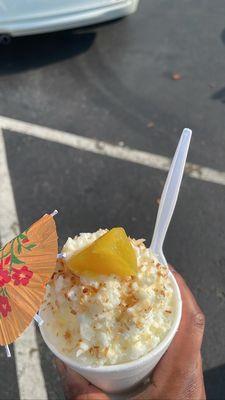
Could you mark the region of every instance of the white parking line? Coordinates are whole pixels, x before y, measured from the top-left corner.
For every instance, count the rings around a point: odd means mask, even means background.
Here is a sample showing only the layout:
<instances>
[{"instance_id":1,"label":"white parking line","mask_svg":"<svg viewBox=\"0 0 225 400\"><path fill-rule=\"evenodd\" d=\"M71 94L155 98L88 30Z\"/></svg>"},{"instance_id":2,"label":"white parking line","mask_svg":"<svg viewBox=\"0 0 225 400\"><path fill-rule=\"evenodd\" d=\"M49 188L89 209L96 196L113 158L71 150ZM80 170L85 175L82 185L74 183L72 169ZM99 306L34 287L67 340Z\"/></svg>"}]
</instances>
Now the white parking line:
<instances>
[{"instance_id":1,"label":"white parking line","mask_svg":"<svg viewBox=\"0 0 225 400\"><path fill-rule=\"evenodd\" d=\"M167 171L170 165L171 159L157 154L114 145L101 141L90 138L86 138L75 134L62 131L30 123L25 122L10 118L0 116L0 128L9 130L15 133L20 133L41 139L65 145L81 150L103 155L114 158L125 160L134 163L157 169ZM188 163L186 165L186 173L189 177L222 185L225 185L225 172L216 170L196 164Z\"/></svg>"},{"instance_id":2,"label":"white parking line","mask_svg":"<svg viewBox=\"0 0 225 400\"><path fill-rule=\"evenodd\" d=\"M46 391L44 378L42 373L38 348L36 338L34 325L32 323L25 332L14 344L15 359L18 383L21 400L47 400L48 396ZM0 127L0 181L1 185L0 196L0 237L1 245L12 239L15 235L19 233L19 224L10 176L8 167L3 134ZM7 364L7 359L5 361Z\"/></svg>"}]
</instances>

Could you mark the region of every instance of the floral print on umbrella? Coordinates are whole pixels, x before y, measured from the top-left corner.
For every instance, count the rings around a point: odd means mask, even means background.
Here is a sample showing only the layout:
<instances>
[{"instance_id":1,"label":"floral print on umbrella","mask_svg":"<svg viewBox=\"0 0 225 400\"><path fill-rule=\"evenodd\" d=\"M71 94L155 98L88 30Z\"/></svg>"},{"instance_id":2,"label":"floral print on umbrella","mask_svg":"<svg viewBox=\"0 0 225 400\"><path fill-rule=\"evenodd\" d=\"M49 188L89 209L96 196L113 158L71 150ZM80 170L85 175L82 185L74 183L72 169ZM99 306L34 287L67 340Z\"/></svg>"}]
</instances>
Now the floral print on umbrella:
<instances>
[{"instance_id":1,"label":"floral print on umbrella","mask_svg":"<svg viewBox=\"0 0 225 400\"><path fill-rule=\"evenodd\" d=\"M23 266L23 267L19 269L13 268L14 273L12 275L12 280L14 280L14 285L16 285L16 286L21 284L24 286L26 286L29 282L33 274L34 273L30 270L29 270L27 266Z\"/></svg>"},{"instance_id":2,"label":"floral print on umbrella","mask_svg":"<svg viewBox=\"0 0 225 400\"><path fill-rule=\"evenodd\" d=\"M6 318L11 309L8 291L6 285L11 281L15 287L20 285L24 286L28 285L33 276L33 272L25 265L24 261L19 258L15 253L15 248L20 256L22 249L30 251L37 245L30 242L27 235L27 231L24 232L26 233L22 233L12 240L9 251L5 252L5 247L0 250L0 310L0 318Z\"/></svg>"}]
</instances>

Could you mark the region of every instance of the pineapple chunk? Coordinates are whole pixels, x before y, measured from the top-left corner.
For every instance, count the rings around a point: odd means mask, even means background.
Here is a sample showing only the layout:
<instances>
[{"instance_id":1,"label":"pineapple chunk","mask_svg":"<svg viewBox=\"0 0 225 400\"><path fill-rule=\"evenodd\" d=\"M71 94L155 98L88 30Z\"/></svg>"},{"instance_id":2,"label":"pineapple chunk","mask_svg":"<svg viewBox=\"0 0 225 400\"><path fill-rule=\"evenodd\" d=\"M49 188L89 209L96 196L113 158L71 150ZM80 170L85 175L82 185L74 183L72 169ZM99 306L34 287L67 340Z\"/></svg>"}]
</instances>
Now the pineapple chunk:
<instances>
[{"instance_id":1,"label":"pineapple chunk","mask_svg":"<svg viewBox=\"0 0 225 400\"><path fill-rule=\"evenodd\" d=\"M79 252L71 256L66 263L67 267L75 274L79 274L97 275L102 274L106 275L113 274L121 276L125 276L136 275L137 271L137 261L135 252L124 229L120 227L112 229L99 238L94 242Z\"/></svg>"}]
</instances>

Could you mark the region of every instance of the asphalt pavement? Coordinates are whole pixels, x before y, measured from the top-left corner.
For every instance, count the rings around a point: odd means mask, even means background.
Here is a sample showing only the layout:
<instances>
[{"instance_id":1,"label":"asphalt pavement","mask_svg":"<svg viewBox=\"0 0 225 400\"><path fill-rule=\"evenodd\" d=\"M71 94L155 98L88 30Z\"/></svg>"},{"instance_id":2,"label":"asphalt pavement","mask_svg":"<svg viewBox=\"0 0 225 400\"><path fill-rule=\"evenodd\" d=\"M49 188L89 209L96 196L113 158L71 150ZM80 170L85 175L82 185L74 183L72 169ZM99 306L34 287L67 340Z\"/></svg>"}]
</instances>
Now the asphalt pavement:
<instances>
[{"instance_id":1,"label":"asphalt pavement","mask_svg":"<svg viewBox=\"0 0 225 400\"><path fill-rule=\"evenodd\" d=\"M225 86L224 77L225 39L224 2L220 0L183 1L141 0L138 12L127 18L97 26L33 37L14 39L10 45L0 47L0 115L106 142L172 158L181 130L186 126L194 130L189 156L189 162L225 172L224 150L225 146ZM57 208L60 212L57 218L60 245L70 236L83 232L95 231L100 227L124 226L131 236L144 237L150 242L158 206L158 201L166 176L164 171L72 148L18 133L3 130L9 168L20 225L23 229L45 212ZM206 330L203 347L203 358L208 399L221 400L225 398L225 243L224 186L185 176L175 214L166 240L165 253L168 259L186 279L206 316ZM4 351L0 351L0 398L4 400L19 399L19 394L14 359L6 361ZM55 370L52 365L52 357L37 332L41 361L49 400L62 400L63 395Z\"/></svg>"}]
</instances>

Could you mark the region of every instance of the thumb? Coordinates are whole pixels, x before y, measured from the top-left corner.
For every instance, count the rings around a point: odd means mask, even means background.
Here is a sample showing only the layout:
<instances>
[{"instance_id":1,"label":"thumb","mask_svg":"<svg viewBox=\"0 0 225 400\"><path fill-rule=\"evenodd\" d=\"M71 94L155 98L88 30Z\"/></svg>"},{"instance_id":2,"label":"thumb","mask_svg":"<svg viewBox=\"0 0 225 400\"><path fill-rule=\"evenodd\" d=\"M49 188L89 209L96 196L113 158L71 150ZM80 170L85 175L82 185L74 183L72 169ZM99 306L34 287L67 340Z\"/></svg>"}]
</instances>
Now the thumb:
<instances>
[{"instance_id":1,"label":"thumb","mask_svg":"<svg viewBox=\"0 0 225 400\"><path fill-rule=\"evenodd\" d=\"M109 400L109 397L100 390L90 383L84 378L57 358L54 361L60 376L61 382L64 390L65 396L67 400Z\"/></svg>"}]
</instances>

